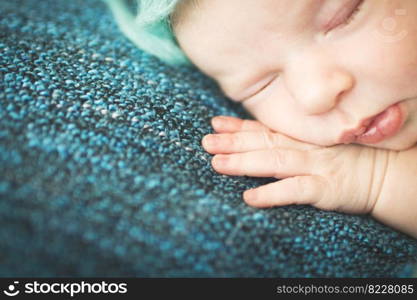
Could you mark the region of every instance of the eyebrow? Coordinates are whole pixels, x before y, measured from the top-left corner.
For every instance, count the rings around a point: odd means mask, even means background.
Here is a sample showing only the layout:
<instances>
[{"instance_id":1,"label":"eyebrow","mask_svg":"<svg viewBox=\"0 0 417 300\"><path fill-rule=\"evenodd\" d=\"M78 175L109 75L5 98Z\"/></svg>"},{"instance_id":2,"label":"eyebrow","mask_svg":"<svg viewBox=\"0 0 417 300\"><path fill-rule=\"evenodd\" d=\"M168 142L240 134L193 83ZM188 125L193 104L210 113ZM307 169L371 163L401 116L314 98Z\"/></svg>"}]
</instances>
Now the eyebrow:
<instances>
[{"instance_id":1,"label":"eyebrow","mask_svg":"<svg viewBox=\"0 0 417 300\"><path fill-rule=\"evenodd\" d=\"M229 91L229 96L234 99L238 102L241 102L247 98L258 92L256 91L263 88L262 84L260 87L255 86L259 83L264 81L263 79L270 76L274 72L271 72L271 68L266 69L262 66L262 71L256 71L254 76L253 73L246 76L238 76L244 79L239 79L238 89L237 87L234 91ZM325 2L330 1L336 1L334 0L303 0L299 1L293 1L293 3L300 3L305 2L301 5L296 5L296 12L293 13L293 17L304 21L303 22L299 22L293 25L294 28L300 28L302 24L306 24L305 23L305 19L309 19L310 25L312 20L316 17L321 10ZM252 91L255 87L256 87L256 90ZM269 83L266 81L265 85Z\"/></svg>"}]
</instances>

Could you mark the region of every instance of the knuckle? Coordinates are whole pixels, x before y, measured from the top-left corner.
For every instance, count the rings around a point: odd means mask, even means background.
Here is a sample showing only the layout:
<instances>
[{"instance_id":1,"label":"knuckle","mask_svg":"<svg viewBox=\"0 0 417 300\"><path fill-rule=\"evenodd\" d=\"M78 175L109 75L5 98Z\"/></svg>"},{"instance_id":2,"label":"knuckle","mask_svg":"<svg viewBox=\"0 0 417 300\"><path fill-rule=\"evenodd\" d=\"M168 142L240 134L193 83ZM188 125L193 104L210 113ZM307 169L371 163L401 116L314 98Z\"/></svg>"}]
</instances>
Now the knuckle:
<instances>
[{"instance_id":1,"label":"knuckle","mask_svg":"<svg viewBox=\"0 0 417 300\"><path fill-rule=\"evenodd\" d=\"M340 159L340 153L331 148L319 148L321 149L312 150L314 151L310 152L310 157L313 164L313 168L316 170L322 170L324 165L328 167L325 169L332 170L330 169L338 170L340 169L340 165L344 161Z\"/></svg>"},{"instance_id":2,"label":"knuckle","mask_svg":"<svg viewBox=\"0 0 417 300\"><path fill-rule=\"evenodd\" d=\"M243 145L243 140L239 134L233 134L230 139L233 149L238 150L238 149L242 149Z\"/></svg>"},{"instance_id":3,"label":"knuckle","mask_svg":"<svg viewBox=\"0 0 417 300\"><path fill-rule=\"evenodd\" d=\"M287 158L284 152L277 150L279 149L275 149L274 148L272 158L273 156L273 161L274 167L278 170L283 166L285 165L287 161Z\"/></svg>"},{"instance_id":4,"label":"knuckle","mask_svg":"<svg viewBox=\"0 0 417 300\"><path fill-rule=\"evenodd\" d=\"M241 131L245 131L251 127L251 125L250 127L251 123L250 120L245 119L241 119L243 120L240 123L240 129Z\"/></svg>"},{"instance_id":5,"label":"knuckle","mask_svg":"<svg viewBox=\"0 0 417 300\"><path fill-rule=\"evenodd\" d=\"M316 176L313 177L309 176L299 176L295 177L297 188L298 186L297 192L297 196L300 201L313 204L324 200L322 196L323 196L325 189L324 184L321 179Z\"/></svg>"},{"instance_id":6,"label":"knuckle","mask_svg":"<svg viewBox=\"0 0 417 300\"><path fill-rule=\"evenodd\" d=\"M266 131L262 131L263 142L267 148L267 149L271 149L275 147L275 141L274 136L270 133Z\"/></svg>"},{"instance_id":7,"label":"knuckle","mask_svg":"<svg viewBox=\"0 0 417 300\"><path fill-rule=\"evenodd\" d=\"M323 148L321 149L315 151L315 152L317 160L324 161L329 161L333 160L334 156L334 151L331 150L327 148Z\"/></svg>"},{"instance_id":8,"label":"knuckle","mask_svg":"<svg viewBox=\"0 0 417 300\"><path fill-rule=\"evenodd\" d=\"M297 189L296 190L297 198L303 201L304 200L306 200L310 195L312 191L312 188L311 183L306 177L302 176L297 176L299 177L295 177Z\"/></svg>"}]
</instances>

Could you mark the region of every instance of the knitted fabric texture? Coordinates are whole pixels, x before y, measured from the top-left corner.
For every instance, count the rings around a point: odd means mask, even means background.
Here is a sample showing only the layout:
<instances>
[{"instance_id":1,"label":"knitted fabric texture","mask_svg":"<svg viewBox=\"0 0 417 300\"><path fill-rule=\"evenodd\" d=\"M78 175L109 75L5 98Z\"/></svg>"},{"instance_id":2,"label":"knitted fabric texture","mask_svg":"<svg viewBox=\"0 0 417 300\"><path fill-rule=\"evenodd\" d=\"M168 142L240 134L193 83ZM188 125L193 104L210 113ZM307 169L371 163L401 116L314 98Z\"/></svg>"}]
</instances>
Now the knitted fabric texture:
<instances>
[{"instance_id":1,"label":"knitted fabric texture","mask_svg":"<svg viewBox=\"0 0 417 300\"><path fill-rule=\"evenodd\" d=\"M107 6L100 0L13 0L0 3L0 276L116 276L277 277L366 277L409 276L412 263L416 261L417 241L380 223L369 217L321 211L309 206L291 206L267 209L258 209L247 206L242 199L243 190L276 180L272 178L255 178L243 176L227 176L216 173L210 166L211 155L203 150L200 143L203 136L211 132L210 118L220 114L249 118L242 108L223 96L216 84L193 67L185 66L175 68L140 50L120 32Z\"/></svg>"}]
</instances>

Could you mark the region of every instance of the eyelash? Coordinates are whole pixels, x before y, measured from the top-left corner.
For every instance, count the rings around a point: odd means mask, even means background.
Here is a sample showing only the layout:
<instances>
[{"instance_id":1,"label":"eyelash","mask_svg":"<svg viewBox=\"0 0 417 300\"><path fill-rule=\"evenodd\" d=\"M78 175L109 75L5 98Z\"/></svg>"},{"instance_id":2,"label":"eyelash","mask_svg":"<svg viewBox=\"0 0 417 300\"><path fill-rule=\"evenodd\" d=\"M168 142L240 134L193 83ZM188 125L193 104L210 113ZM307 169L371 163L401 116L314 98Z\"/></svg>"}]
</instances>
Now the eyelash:
<instances>
[{"instance_id":1,"label":"eyelash","mask_svg":"<svg viewBox=\"0 0 417 300\"><path fill-rule=\"evenodd\" d=\"M348 25L353 21L358 14L362 8L363 3L364 5L365 0L361 0L363 1L360 1L354 10L347 16L346 16L345 20L344 20L332 28L329 29L326 33L334 29L347 26ZM259 94L267 88L276 78L277 77L275 77L259 90L256 93L241 102L244 102Z\"/></svg>"},{"instance_id":2,"label":"eyelash","mask_svg":"<svg viewBox=\"0 0 417 300\"><path fill-rule=\"evenodd\" d=\"M337 24L328 30L326 33L334 29L341 28L339 27L344 27L350 24L355 18L361 10L362 8L363 3L364 5L365 0L361 0L363 1L360 1L354 10L343 20L338 24Z\"/></svg>"},{"instance_id":3,"label":"eyelash","mask_svg":"<svg viewBox=\"0 0 417 300\"><path fill-rule=\"evenodd\" d=\"M242 103L248 101L259 94L263 91L275 80L276 80L277 77L279 77L279 75L277 75L268 82L260 89L250 96L240 102Z\"/></svg>"}]
</instances>

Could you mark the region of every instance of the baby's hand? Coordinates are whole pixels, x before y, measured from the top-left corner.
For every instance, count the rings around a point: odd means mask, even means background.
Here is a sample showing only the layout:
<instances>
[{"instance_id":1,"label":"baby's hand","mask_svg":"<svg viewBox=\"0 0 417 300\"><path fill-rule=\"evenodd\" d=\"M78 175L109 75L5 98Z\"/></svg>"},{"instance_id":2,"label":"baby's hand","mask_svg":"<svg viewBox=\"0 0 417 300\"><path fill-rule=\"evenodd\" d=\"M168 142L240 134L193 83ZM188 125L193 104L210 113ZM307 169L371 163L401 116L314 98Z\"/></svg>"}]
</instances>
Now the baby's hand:
<instances>
[{"instance_id":1,"label":"baby's hand","mask_svg":"<svg viewBox=\"0 0 417 300\"><path fill-rule=\"evenodd\" d=\"M378 199L383 184L388 158L388 150L374 148L351 144L347 145L342 144L330 147L323 147L299 141L269 129L259 122L231 117L213 117L212 124L217 133L205 136L202 141L202 145L209 153L216 154L211 163L217 172L228 175L264 177L273 177L283 179L244 192L243 198L249 205L257 207L265 207L295 204L310 204L320 209L340 211L351 213L370 213ZM224 121L220 124L215 121Z\"/></svg>"}]
</instances>

